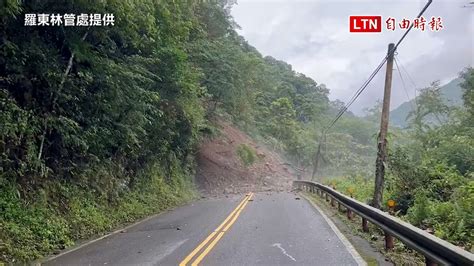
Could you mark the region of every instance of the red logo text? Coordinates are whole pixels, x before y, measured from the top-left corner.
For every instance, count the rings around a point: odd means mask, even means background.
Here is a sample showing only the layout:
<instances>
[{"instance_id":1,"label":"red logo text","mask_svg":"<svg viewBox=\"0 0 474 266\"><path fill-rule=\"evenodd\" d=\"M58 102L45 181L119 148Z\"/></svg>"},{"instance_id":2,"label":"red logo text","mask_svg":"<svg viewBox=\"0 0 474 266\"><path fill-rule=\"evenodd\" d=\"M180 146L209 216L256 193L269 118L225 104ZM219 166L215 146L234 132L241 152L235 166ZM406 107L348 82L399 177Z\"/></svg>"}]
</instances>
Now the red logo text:
<instances>
[{"instance_id":1,"label":"red logo text","mask_svg":"<svg viewBox=\"0 0 474 266\"><path fill-rule=\"evenodd\" d=\"M382 17L380 16L350 16L349 19L349 24L350 32L381 32L382 30Z\"/></svg>"}]
</instances>

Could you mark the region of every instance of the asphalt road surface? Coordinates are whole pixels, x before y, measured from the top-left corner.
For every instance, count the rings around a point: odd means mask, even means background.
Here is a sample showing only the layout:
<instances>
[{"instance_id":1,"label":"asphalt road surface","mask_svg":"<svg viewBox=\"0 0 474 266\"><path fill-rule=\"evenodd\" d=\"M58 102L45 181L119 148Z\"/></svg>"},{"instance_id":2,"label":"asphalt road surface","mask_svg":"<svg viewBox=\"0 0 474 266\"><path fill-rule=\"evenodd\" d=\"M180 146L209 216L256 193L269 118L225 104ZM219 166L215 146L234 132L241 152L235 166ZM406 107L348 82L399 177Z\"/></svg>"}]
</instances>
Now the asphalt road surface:
<instances>
[{"instance_id":1,"label":"asphalt road surface","mask_svg":"<svg viewBox=\"0 0 474 266\"><path fill-rule=\"evenodd\" d=\"M187 205L147 220L129 228L56 257L43 263L47 265L213 265L360 265L364 263L346 240L340 236L320 213L306 200L292 193L284 192L269 192L202 200Z\"/></svg>"}]
</instances>

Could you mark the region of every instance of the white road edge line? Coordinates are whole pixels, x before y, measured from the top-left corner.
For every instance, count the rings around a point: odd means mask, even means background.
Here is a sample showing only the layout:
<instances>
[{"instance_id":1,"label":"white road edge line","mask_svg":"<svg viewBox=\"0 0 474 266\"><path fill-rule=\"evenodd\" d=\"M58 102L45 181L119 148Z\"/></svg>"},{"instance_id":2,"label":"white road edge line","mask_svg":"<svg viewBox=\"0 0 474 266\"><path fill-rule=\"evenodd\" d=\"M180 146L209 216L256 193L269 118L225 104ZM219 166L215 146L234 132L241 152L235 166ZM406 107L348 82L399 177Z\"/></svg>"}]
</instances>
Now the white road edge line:
<instances>
[{"instance_id":1,"label":"white road edge line","mask_svg":"<svg viewBox=\"0 0 474 266\"><path fill-rule=\"evenodd\" d=\"M302 193L300 193L321 215L335 233L340 240L344 245L348 251L352 256L356 262L359 266L367 266L366 262L360 255L354 247L350 242L340 231L336 226L324 213L320 207L310 200L307 196Z\"/></svg>"}]
</instances>

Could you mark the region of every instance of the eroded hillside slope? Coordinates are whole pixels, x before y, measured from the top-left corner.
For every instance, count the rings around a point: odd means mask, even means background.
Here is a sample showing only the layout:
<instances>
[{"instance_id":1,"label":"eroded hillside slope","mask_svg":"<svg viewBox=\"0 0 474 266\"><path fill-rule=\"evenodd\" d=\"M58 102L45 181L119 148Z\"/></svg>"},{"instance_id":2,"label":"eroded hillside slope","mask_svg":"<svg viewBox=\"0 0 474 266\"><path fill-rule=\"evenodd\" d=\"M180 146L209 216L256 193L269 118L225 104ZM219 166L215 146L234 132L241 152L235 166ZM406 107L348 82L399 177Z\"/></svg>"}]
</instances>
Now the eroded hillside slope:
<instances>
[{"instance_id":1,"label":"eroded hillside slope","mask_svg":"<svg viewBox=\"0 0 474 266\"><path fill-rule=\"evenodd\" d=\"M219 133L217 137L204 140L200 145L197 156L197 161L198 165L196 177L196 182L201 191L206 194L217 195L232 193L238 193L250 191L279 191L289 189L294 178L294 171L289 163L285 162L283 158L276 153L257 143L246 134L228 122L218 121L217 126ZM247 166L238 151L243 147L248 147L255 155L255 162Z\"/></svg>"}]
</instances>

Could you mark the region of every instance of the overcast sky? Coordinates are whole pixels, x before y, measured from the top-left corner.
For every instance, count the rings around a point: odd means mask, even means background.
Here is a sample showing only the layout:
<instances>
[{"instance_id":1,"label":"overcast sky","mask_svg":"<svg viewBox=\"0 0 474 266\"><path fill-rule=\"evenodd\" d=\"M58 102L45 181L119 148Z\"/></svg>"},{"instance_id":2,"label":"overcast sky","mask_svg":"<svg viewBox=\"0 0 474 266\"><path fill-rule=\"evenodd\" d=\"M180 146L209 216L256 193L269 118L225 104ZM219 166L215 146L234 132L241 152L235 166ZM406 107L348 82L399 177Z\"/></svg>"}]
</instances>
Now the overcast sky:
<instances>
[{"instance_id":1,"label":"overcast sky","mask_svg":"<svg viewBox=\"0 0 474 266\"><path fill-rule=\"evenodd\" d=\"M351 0L339 1L333 0L315 1L275 0L238 0L238 4L233 7L232 15L241 28L239 32L244 37L265 56L268 55L290 63L296 71L313 78L316 82L325 84L330 90L330 100L339 99L346 102L368 77L386 54L388 43L397 41L404 32L398 28L391 33L385 29L385 19L392 17L398 20L405 18L414 19L426 2L417 0L402 1L386 0ZM433 16L441 16L444 28L439 32L412 30L398 49L398 58L418 87L428 86L431 81L438 80L444 83L454 78L465 67L474 65L474 7L463 8L471 0L434 0L423 16L428 20ZM382 15L382 33L348 33L348 15ZM363 109L374 105L375 101L383 96L384 67L371 84L351 107L351 111L361 115ZM414 86L400 66L407 89L407 94L403 89L397 70L394 70L391 110L415 95Z\"/></svg>"}]
</instances>

